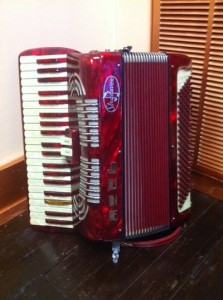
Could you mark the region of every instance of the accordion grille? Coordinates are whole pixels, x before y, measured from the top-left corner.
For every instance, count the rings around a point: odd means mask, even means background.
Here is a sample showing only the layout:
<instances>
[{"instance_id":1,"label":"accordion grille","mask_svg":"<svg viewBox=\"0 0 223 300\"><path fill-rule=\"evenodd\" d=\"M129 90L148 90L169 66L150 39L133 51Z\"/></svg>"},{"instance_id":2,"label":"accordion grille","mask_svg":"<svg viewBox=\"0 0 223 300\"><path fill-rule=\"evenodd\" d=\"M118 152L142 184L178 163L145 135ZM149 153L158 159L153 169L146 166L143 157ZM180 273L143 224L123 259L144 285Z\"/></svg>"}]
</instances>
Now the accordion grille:
<instances>
[{"instance_id":1,"label":"accordion grille","mask_svg":"<svg viewBox=\"0 0 223 300\"><path fill-rule=\"evenodd\" d=\"M169 177L168 134L168 68L167 55L160 53L123 53L124 77L124 101L123 106L124 128L124 167L125 173L124 180L125 234L127 238L154 234L166 229L169 227Z\"/></svg>"}]
</instances>

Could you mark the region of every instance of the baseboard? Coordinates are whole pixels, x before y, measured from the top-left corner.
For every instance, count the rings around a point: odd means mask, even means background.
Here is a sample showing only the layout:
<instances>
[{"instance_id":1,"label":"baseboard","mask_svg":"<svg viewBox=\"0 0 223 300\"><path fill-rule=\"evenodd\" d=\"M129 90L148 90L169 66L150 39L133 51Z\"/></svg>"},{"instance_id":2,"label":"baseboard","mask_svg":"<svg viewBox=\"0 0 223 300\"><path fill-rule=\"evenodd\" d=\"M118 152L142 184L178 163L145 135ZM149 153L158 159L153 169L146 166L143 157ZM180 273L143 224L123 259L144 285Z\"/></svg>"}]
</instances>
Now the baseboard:
<instances>
[{"instance_id":1,"label":"baseboard","mask_svg":"<svg viewBox=\"0 0 223 300\"><path fill-rule=\"evenodd\" d=\"M19 214L27 210L28 208L27 194L28 194L27 184L26 167L24 157L19 158L10 162L5 165L0 167L0 224L2 224L13 218Z\"/></svg>"},{"instance_id":2,"label":"baseboard","mask_svg":"<svg viewBox=\"0 0 223 300\"><path fill-rule=\"evenodd\" d=\"M192 177L192 188L196 190L212 197L219 200L223 200L223 182L216 179L208 176L204 174L196 173L198 172L193 172Z\"/></svg>"},{"instance_id":3,"label":"baseboard","mask_svg":"<svg viewBox=\"0 0 223 300\"><path fill-rule=\"evenodd\" d=\"M7 222L17 216L27 211L28 211L28 204L27 197L20 199L16 202L10 206L9 206L4 209L0 211L0 225L1 225Z\"/></svg>"}]
</instances>

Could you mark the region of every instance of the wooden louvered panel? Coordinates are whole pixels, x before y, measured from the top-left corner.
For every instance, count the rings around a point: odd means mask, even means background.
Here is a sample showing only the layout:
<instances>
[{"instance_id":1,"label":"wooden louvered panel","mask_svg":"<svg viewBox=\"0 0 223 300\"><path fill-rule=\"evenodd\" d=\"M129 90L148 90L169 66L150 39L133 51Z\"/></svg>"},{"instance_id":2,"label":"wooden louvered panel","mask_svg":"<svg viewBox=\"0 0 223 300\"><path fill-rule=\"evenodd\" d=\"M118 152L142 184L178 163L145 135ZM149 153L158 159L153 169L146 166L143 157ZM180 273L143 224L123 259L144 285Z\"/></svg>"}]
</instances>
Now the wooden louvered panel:
<instances>
[{"instance_id":1,"label":"wooden louvered panel","mask_svg":"<svg viewBox=\"0 0 223 300\"><path fill-rule=\"evenodd\" d=\"M152 41L152 51L178 52L187 54L191 57L193 66L192 79L192 116L191 120L192 126L192 148L194 152L194 170L214 176L219 179L223 179L223 93L222 91L223 83L223 0L187 0L183 1L179 0L153 0L153 12L159 11L159 18L160 22L158 27L157 14L153 18L153 23L152 30L153 34Z\"/></svg>"},{"instance_id":2,"label":"wooden louvered panel","mask_svg":"<svg viewBox=\"0 0 223 300\"><path fill-rule=\"evenodd\" d=\"M207 80L206 84L204 105L202 117L201 130L197 163L198 167L201 171L204 170L210 174L220 179L223 179L223 113L223 44L222 40L223 34L223 1L215 1L215 7L213 17L212 33L210 48L210 54L208 63Z\"/></svg>"},{"instance_id":3,"label":"wooden louvered panel","mask_svg":"<svg viewBox=\"0 0 223 300\"><path fill-rule=\"evenodd\" d=\"M195 176L195 185L197 189L208 194L212 194L213 190L208 187L208 182L213 185L213 177L223 182L223 126L222 122L223 118L223 17L223 0L152 0L152 28L151 51L170 51L179 52L187 54L191 57L193 66L192 77L192 116L191 120L192 126L192 145L194 153L193 170L212 179L205 180L203 181L202 177ZM218 193L217 198L223 200L223 196ZM205 181L205 185L201 184Z\"/></svg>"},{"instance_id":4,"label":"wooden louvered panel","mask_svg":"<svg viewBox=\"0 0 223 300\"><path fill-rule=\"evenodd\" d=\"M199 120L199 112L200 114L199 106L202 92L201 88L202 88L204 68L205 67L204 62L206 54L206 46L207 40L206 36L208 28L209 8L209 0L203 1L176 1L160 0L160 19L159 42L159 50L162 51L184 53L191 57L193 70L192 75L192 143L192 151L195 152L195 151Z\"/></svg>"}]
</instances>

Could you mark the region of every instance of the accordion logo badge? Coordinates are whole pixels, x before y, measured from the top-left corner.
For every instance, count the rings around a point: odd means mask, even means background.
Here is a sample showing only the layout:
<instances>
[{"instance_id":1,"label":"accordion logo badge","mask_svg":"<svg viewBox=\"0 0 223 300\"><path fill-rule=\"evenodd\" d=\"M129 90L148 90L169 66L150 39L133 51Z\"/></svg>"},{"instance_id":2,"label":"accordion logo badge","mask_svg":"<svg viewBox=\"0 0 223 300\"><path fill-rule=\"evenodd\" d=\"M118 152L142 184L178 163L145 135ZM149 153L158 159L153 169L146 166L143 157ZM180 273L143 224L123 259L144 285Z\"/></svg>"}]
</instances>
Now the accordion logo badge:
<instances>
[{"instance_id":1,"label":"accordion logo badge","mask_svg":"<svg viewBox=\"0 0 223 300\"><path fill-rule=\"evenodd\" d=\"M105 107L107 111L112 113L116 111L119 105L120 97L120 86L118 80L115 76L108 76L105 81L103 91L103 102Z\"/></svg>"}]
</instances>

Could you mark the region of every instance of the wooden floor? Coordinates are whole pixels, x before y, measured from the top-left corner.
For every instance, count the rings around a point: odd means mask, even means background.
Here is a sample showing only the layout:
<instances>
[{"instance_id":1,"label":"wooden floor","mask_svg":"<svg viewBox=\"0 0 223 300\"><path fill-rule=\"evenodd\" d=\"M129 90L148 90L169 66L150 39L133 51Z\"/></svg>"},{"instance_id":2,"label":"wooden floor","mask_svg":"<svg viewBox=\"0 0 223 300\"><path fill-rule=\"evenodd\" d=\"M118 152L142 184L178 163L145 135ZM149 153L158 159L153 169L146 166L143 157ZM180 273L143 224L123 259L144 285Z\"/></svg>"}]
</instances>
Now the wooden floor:
<instances>
[{"instance_id":1,"label":"wooden floor","mask_svg":"<svg viewBox=\"0 0 223 300\"><path fill-rule=\"evenodd\" d=\"M193 191L193 207L192 214L187 227L179 238L169 245L156 248L132 248L122 247L120 259L118 264L113 264L111 260L111 249L110 245L88 241L81 237L73 234L55 234L36 231L29 226L27 213L13 219L0 227L0 299L54 299L150 299L206 300L223 299L223 202Z\"/></svg>"}]
</instances>

